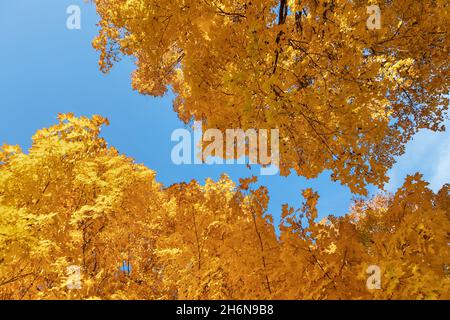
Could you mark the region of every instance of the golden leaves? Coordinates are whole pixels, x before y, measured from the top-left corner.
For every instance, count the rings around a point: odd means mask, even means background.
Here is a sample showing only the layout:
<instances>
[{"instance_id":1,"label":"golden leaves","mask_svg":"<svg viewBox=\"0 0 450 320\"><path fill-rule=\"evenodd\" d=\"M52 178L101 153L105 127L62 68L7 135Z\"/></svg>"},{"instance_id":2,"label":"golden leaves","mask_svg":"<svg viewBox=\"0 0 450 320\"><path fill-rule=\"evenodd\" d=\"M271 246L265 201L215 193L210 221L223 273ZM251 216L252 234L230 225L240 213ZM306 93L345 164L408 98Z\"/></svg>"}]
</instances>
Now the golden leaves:
<instances>
[{"instance_id":1,"label":"golden leaves","mask_svg":"<svg viewBox=\"0 0 450 320\"><path fill-rule=\"evenodd\" d=\"M2 147L9 156L0 168L0 298L51 299L244 299L406 299L447 299L450 286L447 267L450 260L448 249L449 211L450 200L447 185L437 194L433 193L419 174L409 177L395 195L380 195L369 201L358 201L347 216L331 217L317 223L318 194L309 188L302 192L305 202L299 210L283 205L280 235L276 234L272 216L267 212L268 194L266 187L254 188L255 177L240 180L240 186L236 186L226 175L216 182L208 179L203 187L194 181L188 184L176 184L164 189L155 180L156 173L98 142L99 127L106 121L102 118L77 118L71 114L59 116L61 123L38 133L28 154L21 153L18 147ZM366 290L365 269L374 263L382 269L382 290ZM82 273L81 289L68 290L66 269L69 265L79 266ZM124 260L133 271L127 273L120 269ZM72 134L83 139L74 140Z\"/></svg>"},{"instance_id":2,"label":"golden leaves","mask_svg":"<svg viewBox=\"0 0 450 320\"><path fill-rule=\"evenodd\" d=\"M160 96L171 86L177 96L173 106L183 121L207 120L208 128L279 128L281 141L281 175L289 175L293 168L297 174L310 178L331 169L335 178L350 187L353 192L365 194L368 183L381 187L386 182L386 173L409 139L421 127L439 130L447 105L448 75L448 44L445 3L433 1L396 1L380 4L383 24L381 30L367 31L367 3L360 2L274 1L260 0L245 4L226 1L190 2L189 6L182 6L177 1L156 5L150 0L127 2L106 0L96 4L102 28L94 46L101 52L100 61L102 70L109 69L122 53L137 58L137 69L133 75L133 87L142 93ZM282 3L288 17L280 20L275 13Z\"/></svg>"}]
</instances>

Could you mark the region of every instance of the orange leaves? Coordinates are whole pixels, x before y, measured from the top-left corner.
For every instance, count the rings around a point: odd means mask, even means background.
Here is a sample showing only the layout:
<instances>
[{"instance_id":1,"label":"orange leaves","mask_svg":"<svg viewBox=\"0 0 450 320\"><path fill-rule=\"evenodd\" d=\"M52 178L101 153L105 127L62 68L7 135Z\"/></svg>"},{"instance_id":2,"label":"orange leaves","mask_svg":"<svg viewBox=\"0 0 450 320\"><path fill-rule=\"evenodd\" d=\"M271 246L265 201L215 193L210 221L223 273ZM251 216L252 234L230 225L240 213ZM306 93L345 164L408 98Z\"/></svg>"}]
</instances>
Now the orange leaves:
<instances>
[{"instance_id":1,"label":"orange leaves","mask_svg":"<svg viewBox=\"0 0 450 320\"><path fill-rule=\"evenodd\" d=\"M6 162L9 158L15 154L21 153L22 152L20 147L18 146L6 145L5 143L0 149L0 165L2 162Z\"/></svg>"},{"instance_id":2,"label":"orange leaves","mask_svg":"<svg viewBox=\"0 0 450 320\"><path fill-rule=\"evenodd\" d=\"M225 175L218 181L207 180L203 187L196 182L176 184L164 189L155 180L154 172L109 148L98 136L100 127L108 121L102 117L79 118L69 114L59 116L60 124L39 131L28 154L21 153L18 147L4 146L2 153L6 158L0 168L0 298L51 299L79 298L84 299L348 299L447 299L450 286L449 271L448 232L450 225L448 185L435 195L419 175L409 177L395 195L381 195L370 201L359 201L348 216L330 217L326 221L317 222L318 194L310 189L303 190L304 204L299 210L283 205L279 236L275 231L272 216L267 212L268 194L266 187L252 188L256 177L241 179L239 188ZM379 266L381 273L381 290L367 290L365 271L369 265ZM76 290L68 288L66 269L74 265L81 274L81 284ZM132 266L132 272L125 275L119 271L123 261Z\"/></svg>"},{"instance_id":3,"label":"orange leaves","mask_svg":"<svg viewBox=\"0 0 450 320\"><path fill-rule=\"evenodd\" d=\"M97 4L101 28L95 47L99 51L102 70L109 69L122 53L137 58L137 69L133 75L133 88L144 94L163 95L170 86L177 95L173 106L183 121L206 120L208 127L223 130L227 128L279 128L281 141L281 175L289 175L293 169L297 174L311 178L326 170L332 170L335 177L357 194L365 194L368 183L381 187L387 180L386 173L413 134L421 128L440 129L448 103L445 95L448 89L448 44L445 3L433 1L396 1L380 4L382 29L368 30L365 22L368 18L367 3L342 1L274 1L262 0L245 3L225 1L204 2L190 1L185 7L178 2L154 3L149 0L126 2L106 0ZM280 20L274 12L278 12L281 2L285 5L287 17Z\"/></svg>"},{"instance_id":4,"label":"orange leaves","mask_svg":"<svg viewBox=\"0 0 450 320\"><path fill-rule=\"evenodd\" d=\"M240 188L243 190L248 190L250 185L250 184L258 182L257 181L257 177L255 176L250 177L252 178L240 179L239 180L240 184Z\"/></svg>"},{"instance_id":5,"label":"orange leaves","mask_svg":"<svg viewBox=\"0 0 450 320\"><path fill-rule=\"evenodd\" d=\"M59 121L62 122L66 120L72 120L74 118L74 114L72 113L63 114L59 113L57 118L58 118Z\"/></svg>"}]
</instances>

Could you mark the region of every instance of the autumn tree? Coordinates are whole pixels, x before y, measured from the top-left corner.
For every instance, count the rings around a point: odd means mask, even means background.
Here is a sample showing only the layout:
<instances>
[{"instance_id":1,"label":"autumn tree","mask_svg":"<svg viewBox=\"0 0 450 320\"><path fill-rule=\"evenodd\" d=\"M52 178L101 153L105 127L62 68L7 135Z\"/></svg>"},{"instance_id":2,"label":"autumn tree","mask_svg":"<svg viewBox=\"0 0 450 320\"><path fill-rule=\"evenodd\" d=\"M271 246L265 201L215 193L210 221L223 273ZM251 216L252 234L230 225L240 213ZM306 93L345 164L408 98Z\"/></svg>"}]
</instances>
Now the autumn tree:
<instances>
[{"instance_id":1,"label":"autumn tree","mask_svg":"<svg viewBox=\"0 0 450 320\"><path fill-rule=\"evenodd\" d=\"M0 299L345 299L449 299L450 285L449 255L450 205L449 185L445 185L437 194L433 193L419 175L408 177L403 185L394 195L383 194L371 199L357 201L348 215L317 221L318 194L309 189L303 191L304 205L297 209L284 205L281 226L275 226L267 207L269 199L266 188L253 186L257 178L242 179L238 185L225 176L215 182L209 179L203 186L195 181L164 187L155 180L155 173L109 146L100 135L102 125L108 121L100 116L78 118L71 114L59 115L59 124L34 134L32 147L25 154L19 147L6 145L0 150ZM381 270L381 290L369 290L366 285L367 267L376 264ZM79 288L70 288L67 267L80 266L81 280ZM127 271L120 268L123 262L130 266Z\"/></svg>"},{"instance_id":2,"label":"autumn tree","mask_svg":"<svg viewBox=\"0 0 450 320\"><path fill-rule=\"evenodd\" d=\"M100 127L108 121L96 115L91 119L74 117L70 114L60 116L60 123L50 128L39 130L33 138L33 144L28 154L22 153L17 147L5 146L1 151L0 182L0 243L1 249L0 268L0 298L49 298L53 299L97 297L110 298L126 290L128 298L138 297L140 288L144 288L149 299L153 294L147 289L157 285L157 274L151 271L155 263L152 257L153 242L158 233L152 221L165 206L160 185L154 181L154 172L121 155L113 148L108 148L105 141L99 137ZM83 285L82 290L67 290L67 269L71 264L81 267ZM131 277L124 279L118 269L122 260L131 260L135 271Z\"/></svg>"},{"instance_id":3,"label":"autumn tree","mask_svg":"<svg viewBox=\"0 0 450 320\"><path fill-rule=\"evenodd\" d=\"M448 202L450 198L449 185L445 185L438 194L434 194L427 186L420 174L407 177L403 186L393 195L379 195L372 199L356 202L350 213L342 217L332 217L316 222L318 195L310 190L306 190L303 194L306 200L303 207L298 210L285 206L283 212L283 220L280 239L282 244L281 257L286 267L280 267L280 274L287 280L282 291L282 298L335 299L449 299L450 287L450 271L448 267L450 260L448 245L450 225ZM367 290L366 281L355 281L355 277L364 280L368 277L366 271L370 265L375 265L381 269L381 290ZM299 287L289 286L288 283L303 283Z\"/></svg>"},{"instance_id":4,"label":"autumn tree","mask_svg":"<svg viewBox=\"0 0 450 320\"><path fill-rule=\"evenodd\" d=\"M274 297L273 287L271 274L276 267L278 246L277 237L270 216L266 215L268 200L267 190L263 187L256 190L249 190L248 184L252 179L244 179L241 186L236 186L228 177L224 176L216 183L209 179L203 187L194 181L188 184L176 184L167 189L168 195L178 203L177 214L169 219L170 227L166 238L159 240L158 246L170 259L165 270L176 289L178 299L269 299Z\"/></svg>"},{"instance_id":5,"label":"autumn tree","mask_svg":"<svg viewBox=\"0 0 450 320\"><path fill-rule=\"evenodd\" d=\"M331 169L333 178L349 186L353 192L365 194L368 182L381 187L387 180L386 172L393 165L394 157L403 154L405 145L418 130L426 128L436 131L444 130L442 123L448 102L444 95L448 93L449 79L448 38L449 16L448 0L349 1L345 0L255 0L251 1L213 0L206 1L96 0L100 31L93 45L100 52L100 69L106 73L121 56L133 56L137 68L132 77L133 88L144 94L160 97L170 88L176 95L174 107L182 121L202 120L206 128L280 129L281 175L289 175L292 169L300 175L310 178ZM377 5L381 13L381 29L369 30L366 21L372 18L367 9L371 5Z\"/></svg>"}]
</instances>

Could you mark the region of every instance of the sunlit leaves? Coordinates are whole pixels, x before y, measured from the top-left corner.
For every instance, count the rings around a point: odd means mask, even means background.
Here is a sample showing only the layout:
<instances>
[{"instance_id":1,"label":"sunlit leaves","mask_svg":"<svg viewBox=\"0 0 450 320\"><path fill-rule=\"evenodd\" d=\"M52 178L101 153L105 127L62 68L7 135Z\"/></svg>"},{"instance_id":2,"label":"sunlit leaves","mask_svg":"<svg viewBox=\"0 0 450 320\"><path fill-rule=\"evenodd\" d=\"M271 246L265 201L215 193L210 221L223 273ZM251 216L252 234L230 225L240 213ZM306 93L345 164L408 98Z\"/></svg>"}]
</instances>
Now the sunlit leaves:
<instances>
[{"instance_id":1,"label":"sunlit leaves","mask_svg":"<svg viewBox=\"0 0 450 320\"><path fill-rule=\"evenodd\" d=\"M346 216L318 220L318 194L310 189L303 191L304 203L298 210L285 205L282 209L280 232L276 233L272 215L266 211L269 199L267 189L254 187L255 177L244 179L237 185L225 176L215 182L208 178L203 186L194 181L164 188L155 181L155 173L109 147L99 135L101 126L107 120L100 117L79 118L69 115L59 115L59 124L37 132L28 154L22 153L18 147L3 146L0 168L0 298L7 299L269 299L448 299L450 290L449 263L450 198L448 185L435 195L418 174L407 178L403 186L393 195L379 195L370 200L358 200ZM366 270L372 264L381 268L381 290L368 290L366 286ZM82 288L70 290L67 285L69 266L80 266ZM120 267L124 264L130 268L126 272Z\"/></svg>"},{"instance_id":2,"label":"sunlit leaves","mask_svg":"<svg viewBox=\"0 0 450 320\"><path fill-rule=\"evenodd\" d=\"M393 165L394 157L403 153L405 143L421 128L440 130L447 105L449 58L448 5L446 1L419 1L413 0L381 1L313 0L291 1L259 0L248 2L223 0L219 1L202 1L98 0L96 4L100 19L100 33L93 45L100 52L100 67L107 72L123 54L135 57L137 68L132 77L133 88L144 94L159 96L171 88L177 96L173 106L183 121L202 120L207 127L225 130L229 128L279 128L281 140L281 174L288 175L293 170L309 179L328 169L333 172L332 177L349 186L353 192L365 194L368 182L381 187L387 180L386 172ZM370 30L366 27L367 7L371 4L379 5L382 24L380 29Z\"/></svg>"}]
</instances>

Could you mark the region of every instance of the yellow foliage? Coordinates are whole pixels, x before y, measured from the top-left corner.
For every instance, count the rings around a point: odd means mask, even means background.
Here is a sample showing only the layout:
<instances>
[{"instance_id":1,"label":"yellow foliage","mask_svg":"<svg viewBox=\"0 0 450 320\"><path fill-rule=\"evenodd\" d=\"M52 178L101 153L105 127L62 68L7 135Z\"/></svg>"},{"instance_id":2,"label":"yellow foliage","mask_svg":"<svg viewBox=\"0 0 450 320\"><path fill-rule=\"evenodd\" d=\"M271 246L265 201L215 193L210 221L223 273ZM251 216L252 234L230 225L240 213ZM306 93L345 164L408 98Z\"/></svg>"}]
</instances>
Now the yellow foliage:
<instances>
[{"instance_id":1,"label":"yellow foliage","mask_svg":"<svg viewBox=\"0 0 450 320\"><path fill-rule=\"evenodd\" d=\"M366 184L383 185L387 180L386 173L396 157L404 152L404 146L419 129L443 130L442 124L448 104L449 70L448 1L422 0L369 1L327 0L261 0L243 1L221 0L208 1L96 0L101 29L93 44L100 53L100 68L106 73L122 55L134 56L137 68L132 77L133 87L141 93L162 96L170 87L176 95L174 107L182 121L204 120L205 128L232 129L271 128L280 130L281 175L289 175L292 168L300 175L311 178L326 170L333 170L333 178L349 186L354 193L366 194ZM365 24L368 19L367 8L370 4L378 5L381 12L382 29L370 31Z\"/></svg>"},{"instance_id":2,"label":"yellow foliage","mask_svg":"<svg viewBox=\"0 0 450 320\"><path fill-rule=\"evenodd\" d=\"M34 136L32 146L26 155L16 147L5 146L1 149L0 178L0 299L342 299L449 299L450 285L449 270L450 186L446 185L435 195L419 175L409 177L395 195L380 195L369 201L357 201L348 215L316 222L318 194L309 189L304 191L305 203L299 210L284 205L279 235L267 210L268 194L264 187L252 188L257 178L242 179L238 186L225 176L216 182L208 179L203 187L196 182L176 184L166 188L155 181L155 173L114 150L99 136L101 127L107 120L97 116L90 119L60 114L58 125L40 131ZM368 265L377 265L382 269L381 290L368 290L366 284ZM80 266L81 286L75 290L68 287L71 279L67 272L68 266ZM126 272L121 268L122 263L131 266Z\"/></svg>"}]
</instances>

